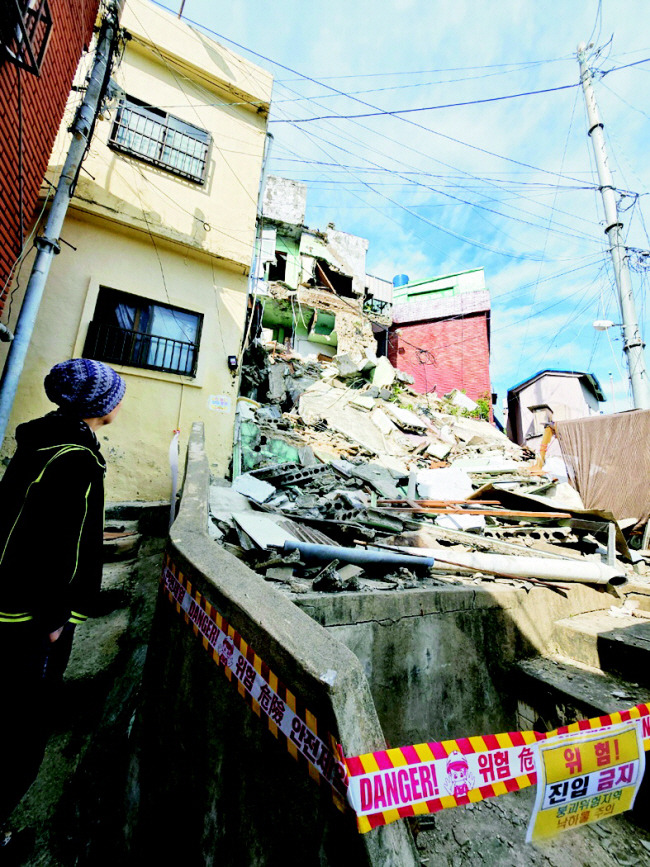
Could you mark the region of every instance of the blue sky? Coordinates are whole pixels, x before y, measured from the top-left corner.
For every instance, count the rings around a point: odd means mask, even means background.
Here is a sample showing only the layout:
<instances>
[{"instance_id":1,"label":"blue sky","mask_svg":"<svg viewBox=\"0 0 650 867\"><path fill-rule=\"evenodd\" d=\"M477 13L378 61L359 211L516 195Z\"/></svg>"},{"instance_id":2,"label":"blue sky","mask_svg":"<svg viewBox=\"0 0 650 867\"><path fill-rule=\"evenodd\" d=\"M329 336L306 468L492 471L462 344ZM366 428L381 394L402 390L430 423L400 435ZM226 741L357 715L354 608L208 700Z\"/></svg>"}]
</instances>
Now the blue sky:
<instances>
[{"instance_id":1,"label":"blue sky","mask_svg":"<svg viewBox=\"0 0 650 867\"><path fill-rule=\"evenodd\" d=\"M184 16L258 54L236 50L273 72L275 79L270 129L275 136L269 172L308 183L307 224L318 229L332 222L340 229L369 238L368 272L390 279L400 272L416 279L482 266L492 295L492 380L501 402L507 388L543 368L579 369L596 373L607 396L606 413L631 406L619 328L597 333L591 325L596 318L620 322L584 105L575 50L578 42L594 42L590 55L615 184L628 194L621 201L627 244L638 251L650 250L649 227L650 61L650 21L648 0L501 0L496 4L471 0L386 0L382 3L333 1L319 6L293 0L242 0L228 5L206 0L185 0ZM633 278L642 333L648 336L650 313L644 297L648 281L642 257L633 256ZM542 90L549 92L506 99L500 97ZM339 117L370 113L376 116L343 119ZM181 1L161 4L178 11Z\"/></svg>"}]
</instances>

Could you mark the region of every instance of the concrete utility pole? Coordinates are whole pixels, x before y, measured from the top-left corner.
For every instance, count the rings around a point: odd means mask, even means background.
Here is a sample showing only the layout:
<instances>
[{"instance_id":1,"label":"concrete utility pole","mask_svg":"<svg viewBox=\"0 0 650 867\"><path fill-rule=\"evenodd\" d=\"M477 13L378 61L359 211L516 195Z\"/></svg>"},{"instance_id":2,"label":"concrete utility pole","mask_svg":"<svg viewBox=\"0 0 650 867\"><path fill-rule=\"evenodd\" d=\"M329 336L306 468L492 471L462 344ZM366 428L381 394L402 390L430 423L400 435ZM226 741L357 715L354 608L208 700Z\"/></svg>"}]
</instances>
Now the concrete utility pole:
<instances>
[{"instance_id":1,"label":"concrete utility pole","mask_svg":"<svg viewBox=\"0 0 650 867\"><path fill-rule=\"evenodd\" d=\"M591 138L597 166L606 222L605 233L608 238L619 297L624 345L632 390L634 407L638 409L650 409L650 388L643 350L644 346L639 329L626 250L622 234L623 224L619 221L616 193L611 172L608 165L603 128L592 84L592 74L587 65L585 53L587 46L582 42L578 47L578 59L580 66L581 78L587 109L589 125L588 133Z\"/></svg>"},{"instance_id":2,"label":"concrete utility pole","mask_svg":"<svg viewBox=\"0 0 650 867\"><path fill-rule=\"evenodd\" d=\"M92 69L84 98L72 125L72 139L43 232L35 241L37 252L29 278L15 331L15 335L8 354L0 383L0 445L4 438L9 419L53 257L60 252L59 238L73 192L75 183L105 90L119 25L119 20L124 0L115 0L110 5L102 21Z\"/></svg>"}]
</instances>

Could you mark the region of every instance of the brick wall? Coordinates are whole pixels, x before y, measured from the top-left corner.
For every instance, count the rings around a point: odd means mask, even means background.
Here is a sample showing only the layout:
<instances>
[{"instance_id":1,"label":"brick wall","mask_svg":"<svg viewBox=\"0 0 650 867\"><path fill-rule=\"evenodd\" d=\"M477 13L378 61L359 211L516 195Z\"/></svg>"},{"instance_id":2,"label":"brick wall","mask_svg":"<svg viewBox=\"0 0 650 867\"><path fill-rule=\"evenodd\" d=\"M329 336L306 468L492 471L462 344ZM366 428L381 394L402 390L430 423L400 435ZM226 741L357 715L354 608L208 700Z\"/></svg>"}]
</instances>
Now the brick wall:
<instances>
[{"instance_id":1,"label":"brick wall","mask_svg":"<svg viewBox=\"0 0 650 867\"><path fill-rule=\"evenodd\" d=\"M21 178L25 236L29 233L32 224L37 215L37 197L58 128L61 121L75 71L83 50L89 46L100 0L48 0L53 22L51 34L39 77L17 67L7 59L0 61L0 260L0 315L6 301L8 277L22 247L20 210ZM20 140L22 128L22 173Z\"/></svg>"},{"instance_id":2,"label":"brick wall","mask_svg":"<svg viewBox=\"0 0 650 867\"><path fill-rule=\"evenodd\" d=\"M396 368L412 375L415 379L414 388L421 393L434 392L440 396L456 388L465 390L468 396L474 399L491 392L489 363L488 314L484 312L458 318L394 326L390 333L388 358Z\"/></svg>"}]
</instances>

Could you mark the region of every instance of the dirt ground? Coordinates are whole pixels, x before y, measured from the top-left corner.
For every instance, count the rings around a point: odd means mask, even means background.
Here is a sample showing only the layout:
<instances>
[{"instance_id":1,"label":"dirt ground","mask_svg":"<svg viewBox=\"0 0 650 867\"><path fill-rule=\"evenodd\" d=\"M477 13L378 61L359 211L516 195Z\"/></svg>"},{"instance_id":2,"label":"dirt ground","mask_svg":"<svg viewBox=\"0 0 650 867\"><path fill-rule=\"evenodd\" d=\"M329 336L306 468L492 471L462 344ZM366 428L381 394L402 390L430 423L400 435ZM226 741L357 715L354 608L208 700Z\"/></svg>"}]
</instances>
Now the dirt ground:
<instances>
[{"instance_id":1,"label":"dirt ground","mask_svg":"<svg viewBox=\"0 0 650 867\"><path fill-rule=\"evenodd\" d=\"M528 789L478 803L445 811L426 817L414 829L417 846L423 867L474 867L478 865L490 865L494 867L600 867L636 867L650 864L650 831L645 831L621 816L568 831L553 839L534 844L525 844L527 826L534 803L535 787Z\"/></svg>"}]
</instances>

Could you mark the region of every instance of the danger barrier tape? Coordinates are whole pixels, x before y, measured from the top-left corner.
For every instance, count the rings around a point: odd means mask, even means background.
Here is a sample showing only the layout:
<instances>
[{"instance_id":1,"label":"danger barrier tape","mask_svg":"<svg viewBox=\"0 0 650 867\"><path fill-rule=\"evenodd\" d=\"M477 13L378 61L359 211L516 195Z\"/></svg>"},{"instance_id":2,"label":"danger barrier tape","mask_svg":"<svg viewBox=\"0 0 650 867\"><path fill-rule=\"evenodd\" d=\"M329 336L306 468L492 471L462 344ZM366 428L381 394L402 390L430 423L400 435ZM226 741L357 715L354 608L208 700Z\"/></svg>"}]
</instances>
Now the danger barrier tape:
<instances>
[{"instance_id":1,"label":"danger barrier tape","mask_svg":"<svg viewBox=\"0 0 650 867\"><path fill-rule=\"evenodd\" d=\"M195 589L167 555L161 578L163 588L170 601L202 640L202 644L259 718L266 720L269 729L278 740L284 740L288 751L295 759L305 761L311 778L318 782L323 779L330 785L334 803L343 811L346 806L345 798L357 815L358 830L363 833L401 818L425 814L498 796L536 784L535 754L538 743L559 735L602 729L630 720L641 719L644 750L650 752L650 704L640 704L630 709L570 724L546 733L527 731L470 737L401 747L339 759L342 749L330 733L319 728L317 719L277 677L265 663L204 596Z\"/></svg>"},{"instance_id":2,"label":"danger barrier tape","mask_svg":"<svg viewBox=\"0 0 650 867\"><path fill-rule=\"evenodd\" d=\"M230 625L207 599L195 589L167 555L160 581L169 600L201 639L204 647L258 717L265 720L271 733L279 740L284 740L288 751L296 760L306 759L309 776L316 781L325 780L331 788L334 802L340 810L344 810L347 785L345 765L339 760L337 740L328 732L320 729L316 718L304 705L279 679L240 634Z\"/></svg>"},{"instance_id":3,"label":"danger barrier tape","mask_svg":"<svg viewBox=\"0 0 650 867\"><path fill-rule=\"evenodd\" d=\"M537 744L557 735L606 728L615 724L635 719L641 720L644 749L650 751L650 705L642 704L625 711L581 721L544 733L529 731L472 737L402 747L345 758L349 774L348 800L357 815L358 830L363 833L401 818L436 812L443 809L476 802L536 784L535 755Z\"/></svg>"}]
</instances>

